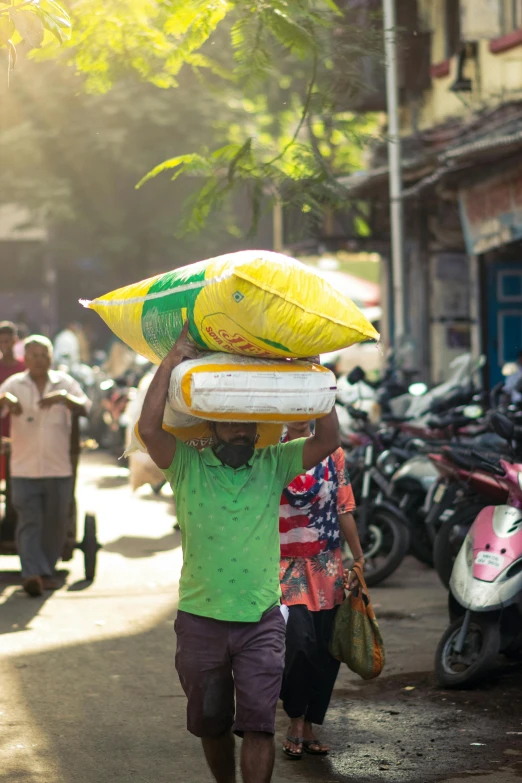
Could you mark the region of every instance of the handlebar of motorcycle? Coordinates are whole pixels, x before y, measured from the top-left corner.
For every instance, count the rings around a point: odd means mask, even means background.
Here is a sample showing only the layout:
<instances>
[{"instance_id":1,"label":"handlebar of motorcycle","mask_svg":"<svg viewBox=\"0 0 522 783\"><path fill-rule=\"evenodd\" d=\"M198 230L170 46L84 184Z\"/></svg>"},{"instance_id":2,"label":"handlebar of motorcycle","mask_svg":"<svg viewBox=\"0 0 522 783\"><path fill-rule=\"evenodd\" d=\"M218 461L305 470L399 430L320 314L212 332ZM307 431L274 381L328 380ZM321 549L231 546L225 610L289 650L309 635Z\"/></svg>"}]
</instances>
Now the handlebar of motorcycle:
<instances>
[{"instance_id":1,"label":"handlebar of motorcycle","mask_svg":"<svg viewBox=\"0 0 522 783\"><path fill-rule=\"evenodd\" d=\"M474 450L471 450L470 454L481 461L487 469L500 476L504 476L505 472L503 468L496 462L489 460L482 454L478 451Z\"/></svg>"},{"instance_id":2,"label":"handlebar of motorcycle","mask_svg":"<svg viewBox=\"0 0 522 783\"><path fill-rule=\"evenodd\" d=\"M366 422L368 421L369 416L367 412L356 408L350 405L347 409L350 416L355 419Z\"/></svg>"},{"instance_id":3,"label":"handlebar of motorcycle","mask_svg":"<svg viewBox=\"0 0 522 783\"><path fill-rule=\"evenodd\" d=\"M459 387L450 394L442 399L438 400L434 400L430 407L430 413L439 414L444 413L460 405L464 405L472 400L475 392L473 388L465 388Z\"/></svg>"}]
</instances>

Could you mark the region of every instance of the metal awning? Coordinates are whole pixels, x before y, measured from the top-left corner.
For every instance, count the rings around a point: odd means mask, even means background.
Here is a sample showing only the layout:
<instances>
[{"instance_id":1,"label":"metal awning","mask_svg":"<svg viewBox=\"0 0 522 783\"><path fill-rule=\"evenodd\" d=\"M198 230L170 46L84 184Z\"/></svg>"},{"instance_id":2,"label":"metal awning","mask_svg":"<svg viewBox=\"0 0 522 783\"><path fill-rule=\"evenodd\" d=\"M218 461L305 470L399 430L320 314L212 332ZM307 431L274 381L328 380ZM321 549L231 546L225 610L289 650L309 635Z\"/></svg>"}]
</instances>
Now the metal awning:
<instances>
[{"instance_id":1,"label":"metal awning","mask_svg":"<svg viewBox=\"0 0 522 783\"><path fill-rule=\"evenodd\" d=\"M425 152L405 159L402 166L404 188L403 195L405 199L414 197L448 177L458 178L469 172L472 167L479 163L485 163L491 160L493 155L495 161L501 160L522 149L522 104L518 103L497 109L481 116L474 116L472 121L462 127L456 138L449 144L438 146L432 143L427 147ZM339 183L345 188L349 196L364 198L387 197L388 165L381 165L373 169L338 178ZM436 130L432 128L430 135Z\"/></svg>"}]
</instances>

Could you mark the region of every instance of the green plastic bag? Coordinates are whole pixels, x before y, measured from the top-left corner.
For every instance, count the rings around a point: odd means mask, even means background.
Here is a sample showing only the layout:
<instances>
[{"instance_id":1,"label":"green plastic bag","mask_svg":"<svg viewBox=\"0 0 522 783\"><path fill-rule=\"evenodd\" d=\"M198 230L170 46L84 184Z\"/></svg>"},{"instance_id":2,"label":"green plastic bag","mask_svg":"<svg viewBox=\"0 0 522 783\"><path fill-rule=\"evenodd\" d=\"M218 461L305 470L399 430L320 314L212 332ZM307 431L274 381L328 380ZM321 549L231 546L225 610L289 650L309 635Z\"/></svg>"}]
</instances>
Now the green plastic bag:
<instances>
[{"instance_id":1,"label":"green plastic bag","mask_svg":"<svg viewBox=\"0 0 522 783\"><path fill-rule=\"evenodd\" d=\"M337 611L330 647L330 651L333 657L344 663L353 671L366 680L377 677L382 671L385 663L385 652L383 638L377 623L364 578L361 566L355 562L353 569L358 578L360 586L357 591L351 592Z\"/></svg>"}]
</instances>

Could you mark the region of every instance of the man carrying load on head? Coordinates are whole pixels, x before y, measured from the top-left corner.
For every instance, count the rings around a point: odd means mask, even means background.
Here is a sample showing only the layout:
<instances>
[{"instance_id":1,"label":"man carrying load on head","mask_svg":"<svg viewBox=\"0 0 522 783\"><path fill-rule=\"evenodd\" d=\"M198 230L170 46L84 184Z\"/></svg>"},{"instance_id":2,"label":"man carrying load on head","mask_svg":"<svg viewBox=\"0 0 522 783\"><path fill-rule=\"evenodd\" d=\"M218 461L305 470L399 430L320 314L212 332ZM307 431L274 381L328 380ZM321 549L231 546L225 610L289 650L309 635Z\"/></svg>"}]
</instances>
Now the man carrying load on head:
<instances>
[{"instance_id":1,"label":"man carrying load on head","mask_svg":"<svg viewBox=\"0 0 522 783\"><path fill-rule=\"evenodd\" d=\"M255 450L257 425L250 423L213 423L214 445L199 451L174 438L161 427L172 370L186 358L196 358L196 350L188 337L188 323L160 366L148 390L139 423L139 432L153 460L163 470L175 493L182 536L183 559L178 616L175 625L177 637L176 667L188 701L187 716L188 730L201 738L206 759L217 783L236 783L233 732L244 738L241 755L242 776L245 783L268 783L271 779L274 760L275 713L284 669L285 623L280 610L279 566L279 499L282 491L294 478L318 464L339 446L338 424L335 410L317 422L314 436Z\"/></svg>"}]
</instances>

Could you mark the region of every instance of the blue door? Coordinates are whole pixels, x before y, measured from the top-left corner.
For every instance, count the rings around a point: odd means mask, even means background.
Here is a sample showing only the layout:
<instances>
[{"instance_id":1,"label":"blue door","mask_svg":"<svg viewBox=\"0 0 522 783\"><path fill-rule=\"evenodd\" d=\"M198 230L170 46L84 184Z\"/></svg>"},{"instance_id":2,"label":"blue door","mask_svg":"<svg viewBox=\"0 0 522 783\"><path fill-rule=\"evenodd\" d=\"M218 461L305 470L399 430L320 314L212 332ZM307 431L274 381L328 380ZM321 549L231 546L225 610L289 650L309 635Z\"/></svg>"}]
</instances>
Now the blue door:
<instances>
[{"instance_id":1,"label":"blue door","mask_svg":"<svg viewBox=\"0 0 522 783\"><path fill-rule=\"evenodd\" d=\"M507 362L516 361L519 353L522 349L522 262L498 265L489 267L487 272L488 294L488 316L487 321L488 331L485 342L487 348L490 386L494 385L503 378L501 371L502 366Z\"/></svg>"}]
</instances>

